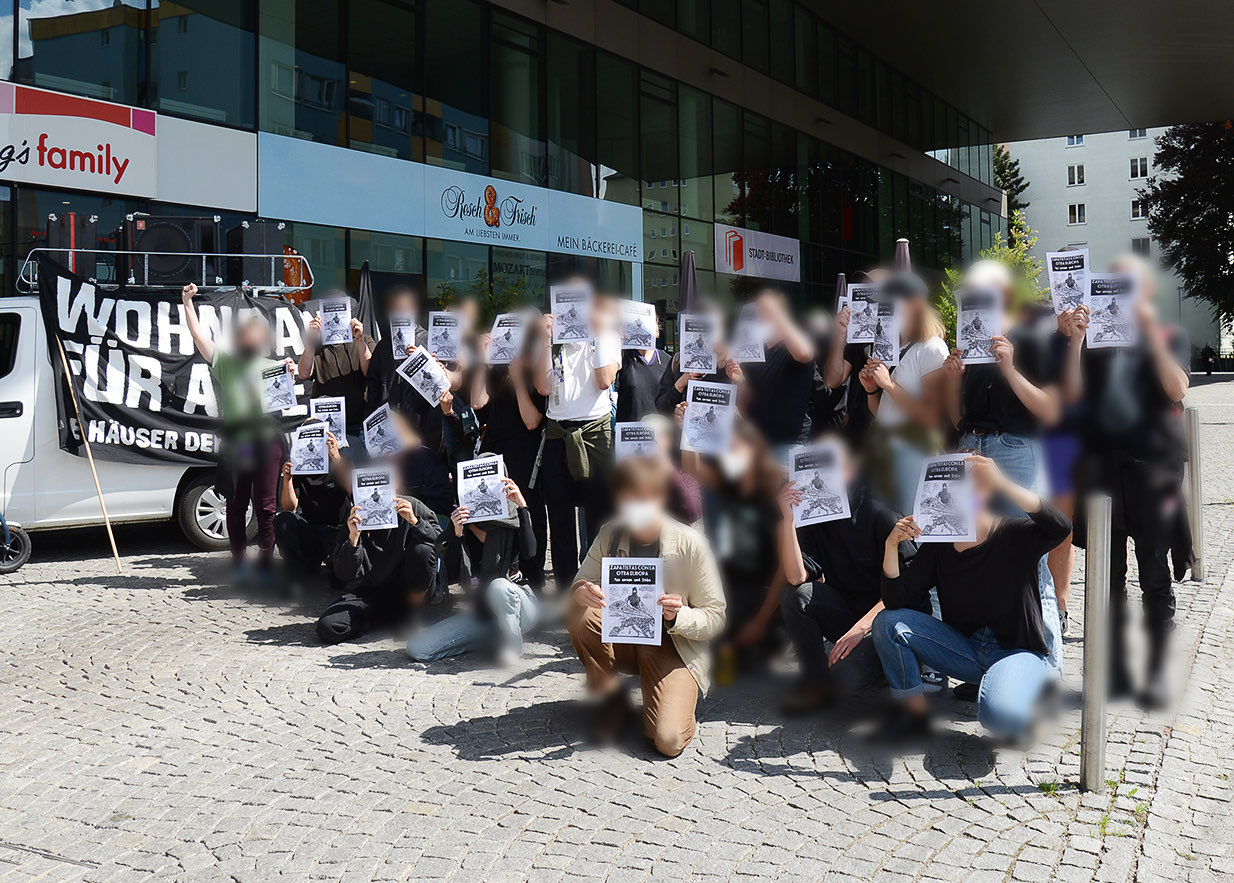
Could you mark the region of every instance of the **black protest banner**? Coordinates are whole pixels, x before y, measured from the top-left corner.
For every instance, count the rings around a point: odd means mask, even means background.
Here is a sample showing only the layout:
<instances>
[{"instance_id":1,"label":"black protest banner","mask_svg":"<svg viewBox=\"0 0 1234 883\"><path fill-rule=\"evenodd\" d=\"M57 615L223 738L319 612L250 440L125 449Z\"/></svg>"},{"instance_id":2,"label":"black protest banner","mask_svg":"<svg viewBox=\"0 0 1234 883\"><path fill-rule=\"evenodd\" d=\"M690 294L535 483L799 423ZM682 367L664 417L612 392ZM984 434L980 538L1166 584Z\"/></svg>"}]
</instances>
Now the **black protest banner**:
<instances>
[{"instance_id":1,"label":"black protest banner","mask_svg":"<svg viewBox=\"0 0 1234 883\"><path fill-rule=\"evenodd\" d=\"M51 364L55 373L60 447L84 457L83 429L95 458L134 463L156 462L206 465L216 462L221 442L217 390L208 365L198 354L186 323L179 289L144 291L104 290L74 274L45 255L39 259L40 290ZM271 327L274 357L299 357L309 317L294 305L274 298L252 296L235 289L199 293L194 300L203 327L218 343L229 340L233 329L255 312L265 318ZM82 419L79 426L70 398L56 339L57 332L63 342ZM297 396L303 398L304 388L297 383Z\"/></svg>"}]
</instances>

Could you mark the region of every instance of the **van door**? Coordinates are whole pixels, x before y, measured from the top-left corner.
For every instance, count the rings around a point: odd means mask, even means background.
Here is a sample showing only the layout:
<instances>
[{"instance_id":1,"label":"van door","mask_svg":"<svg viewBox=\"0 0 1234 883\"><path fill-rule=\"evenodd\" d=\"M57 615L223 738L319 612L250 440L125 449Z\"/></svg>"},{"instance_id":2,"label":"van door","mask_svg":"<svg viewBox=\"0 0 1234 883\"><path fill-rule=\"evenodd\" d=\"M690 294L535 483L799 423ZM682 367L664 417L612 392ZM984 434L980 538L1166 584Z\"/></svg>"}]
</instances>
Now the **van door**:
<instances>
[{"instance_id":1,"label":"van door","mask_svg":"<svg viewBox=\"0 0 1234 883\"><path fill-rule=\"evenodd\" d=\"M0 299L0 505L7 519L20 523L34 520L34 469L21 467L33 459L35 448L35 430L36 354L44 344L35 308L29 305L6 306Z\"/></svg>"}]
</instances>

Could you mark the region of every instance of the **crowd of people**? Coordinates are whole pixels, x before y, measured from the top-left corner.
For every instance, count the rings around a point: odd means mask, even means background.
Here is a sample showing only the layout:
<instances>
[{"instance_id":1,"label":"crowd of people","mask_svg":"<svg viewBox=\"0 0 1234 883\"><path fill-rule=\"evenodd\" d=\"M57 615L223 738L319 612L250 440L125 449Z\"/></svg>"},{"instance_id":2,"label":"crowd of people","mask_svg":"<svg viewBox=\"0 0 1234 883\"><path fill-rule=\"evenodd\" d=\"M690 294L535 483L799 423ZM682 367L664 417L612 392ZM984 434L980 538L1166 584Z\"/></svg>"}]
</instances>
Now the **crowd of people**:
<instances>
[{"instance_id":1,"label":"crowd of people","mask_svg":"<svg viewBox=\"0 0 1234 883\"><path fill-rule=\"evenodd\" d=\"M741 314L762 328L763 359L743 362L716 336L713 372L684 371L681 358L655 346L631 349L620 334L620 298L592 290L588 339L554 344L554 315L527 309L525 334L512 361L490 364L490 338L474 299L450 303L464 337L456 358L439 363L450 385L435 405L395 370L408 355L429 342L423 321L403 352L385 335L353 318L351 342L322 345L320 317L312 320L304 352L285 365L318 396L342 397L346 404L346 431L329 434L326 474L293 475L286 438L244 377L269 366L269 331L258 318L238 326L230 348L217 347L196 320L193 285L183 291L189 329L218 381L226 446L219 486L226 494L236 580L302 587L324 578L338 595L316 622L323 643L349 641L380 627L407 626L406 654L423 663L481 651L509 664L558 602L594 708L589 734L599 743L617 741L640 720L625 674L639 679L642 729L660 753L675 757L693 740L697 699L713 684L796 657L797 680L781 699L785 714L806 716L844 700L885 700L888 713L877 735L897 741L929 732L928 694L949 688L974 703L980 723L998 738L1025 739L1062 674L1061 643L1071 629L1068 592L1087 493L1113 496L1110 623L1110 633L1112 693L1152 704L1165 701L1164 663L1174 614L1173 582L1189 561L1189 533L1180 494L1184 456L1180 403L1188 387L1189 344L1181 331L1157 320L1153 271L1131 256L1112 266L1135 280L1135 343L1106 349L1085 345L1091 309L1083 303L1058 315L1003 264L983 259L967 269L961 287L997 292L1004 320L987 341L990 359L974 364L951 346L925 280L908 269L875 268L860 276L897 315L896 359L875 358L871 343L849 343L850 305L796 314L786 294L769 286L751 290ZM974 499L971 539L925 543L913 506L924 463L942 452L963 452ZM387 404L403 444L389 461L398 475L397 526L366 530L351 472L369 460L361 420ZM639 605L605 588L608 561L659 561L658 640L605 641L610 605ZM786 473L791 453L824 438L840 452L847 516L798 526L804 489ZM703 454L680 446L692 383L726 384L736 396L737 416L725 449ZM458 463L501 456L506 514L479 523L455 489ZM1134 539L1149 653L1144 671L1133 673L1127 646L1127 540ZM619 460L614 454L614 426L643 424L652 443ZM424 305L410 287L397 286L385 294L386 313L421 316ZM251 502L257 523L255 567L247 556L244 515ZM690 308L726 326L726 310L705 300ZM458 607L450 616L429 607L442 601Z\"/></svg>"}]
</instances>

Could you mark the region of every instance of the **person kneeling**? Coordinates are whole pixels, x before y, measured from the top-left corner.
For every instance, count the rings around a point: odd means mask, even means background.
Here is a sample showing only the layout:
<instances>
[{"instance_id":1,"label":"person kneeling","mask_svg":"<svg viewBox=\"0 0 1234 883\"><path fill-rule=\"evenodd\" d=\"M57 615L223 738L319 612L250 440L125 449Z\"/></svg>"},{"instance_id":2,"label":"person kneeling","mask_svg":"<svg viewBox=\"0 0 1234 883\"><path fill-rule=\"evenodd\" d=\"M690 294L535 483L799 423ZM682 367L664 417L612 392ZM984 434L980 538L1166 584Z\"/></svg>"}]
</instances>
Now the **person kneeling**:
<instances>
[{"instance_id":1,"label":"person kneeling","mask_svg":"<svg viewBox=\"0 0 1234 883\"><path fill-rule=\"evenodd\" d=\"M971 475L980 500L975 542L925 544L912 560L901 566L899 544L922 536L912 516L900 519L885 542L881 595L886 609L876 617L873 627L874 643L898 707L883 735L892 739L928 732L928 712L920 674L922 664L964 681L978 683L978 720L997 737L1014 739L1026 735L1033 721L1036 704L1048 679L1047 646L1038 587L1039 559L1071 532L1070 520L1036 494L1008 480L989 457L970 456ZM1020 518L999 517L990 510L990 498L1000 493L1029 516ZM937 587L942 620L911 608L925 604L930 588Z\"/></svg>"},{"instance_id":2,"label":"person kneeling","mask_svg":"<svg viewBox=\"0 0 1234 883\"><path fill-rule=\"evenodd\" d=\"M725 620L725 600L715 560L705 536L668 516L669 475L662 463L634 457L620 464L614 476L614 495L618 517L602 526L573 582L567 618L571 642L585 668L588 691L601 698L591 736L599 743L617 741L633 718L633 710L619 674L639 674L642 688L644 732L661 754L675 758L692 740L696 731L695 709L699 692L707 692L711 667L709 643L722 632ZM617 557L662 559L665 591L658 600L663 618L662 639L659 645L614 644L602 642L602 611L607 599L601 587L602 559Z\"/></svg>"},{"instance_id":3,"label":"person kneeling","mask_svg":"<svg viewBox=\"0 0 1234 883\"><path fill-rule=\"evenodd\" d=\"M536 556L536 542L530 512L523 494L515 482L508 477L502 479L506 496L516 508L512 517L477 525L468 525L470 510L461 504L451 514L455 540L465 543L471 561L478 565L476 574L481 591L476 594L474 611L448 617L411 636L406 647L407 654L415 661L430 662L496 646L499 663L511 664L521 655L523 636L535 626L538 615L538 604L533 592L508 578L522 560L530 560ZM463 581L466 586L471 580L464 574Z\"/></svg>"},{"instance_id":4,"label":"person kneeling","mask_svg":"<svg viewBox=\"0 0 1234 883\"><path fill-rule=\"evenodd\" d=\"M359 505L352 508L345 529L332 554L330 564L333 575L344 584L346 593L329 606L317 621L317 634L324 643L334 644L360 637L379 625L397 622L408 614L412 608L423 605L436 587L437 553L435 545L441 530L436 515L420 500L397 496L394 503L399 522L395 528L360 531L362 515Z\"/></svg>"}]
</instances>

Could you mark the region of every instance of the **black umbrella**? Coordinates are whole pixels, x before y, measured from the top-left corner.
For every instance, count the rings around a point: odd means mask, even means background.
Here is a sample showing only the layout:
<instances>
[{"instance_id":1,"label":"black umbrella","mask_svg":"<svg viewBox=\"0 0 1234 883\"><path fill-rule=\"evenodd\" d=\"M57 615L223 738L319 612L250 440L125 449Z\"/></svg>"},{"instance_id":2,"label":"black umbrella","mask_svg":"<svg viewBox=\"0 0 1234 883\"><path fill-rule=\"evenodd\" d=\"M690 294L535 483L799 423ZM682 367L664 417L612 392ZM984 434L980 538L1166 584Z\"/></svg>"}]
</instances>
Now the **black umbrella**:
<instances>
[{"instance_id":1,"label":"black umbrella","mask_svg":"<svg viewBox=\"0 0 1234 883\"><path fill-rule=\"evenodd\" d=\"M679 296L677 306L678 313L689 313L697 306L699 297L694 251L688 250L683 253L680 266L679 281Z\"/></svg>"},{"instance_id":2,"label":"black umbrella","mask_svg":"<svg viewBox=\"0 0 1234 883\"><path fill-rule=\"evenodd\" d=\"M358 300L357 317L363 325L365 332L373 338L374 342L379 342L382 338L375 307L371 272L369 263L366 259L360 270L357 295Z\"/></svg>"},{"instance_id":3,"label":"black umbrella","mask_svg":"<svg viewBox=\"0 0 1234 883\"><path fill-rule=\"evenodd\" d=\"M839 273L836 278L835 287L835 299L833 307L838 311L838 306L841 298L847 294L847 288L846 275L843 273Z\"/></svg>"},{"instance_id":4,"label":"black umbrella","mask_svg":"<svg viewBox=\"0 0 1234 883\"><path fill-rule=\"evenodd\" d=\"M893 269L898 272L902 271L907 272L912 270L910 252L909 240L905 238L896 240L893 263Z\"/></svg>"}]
</instances>

